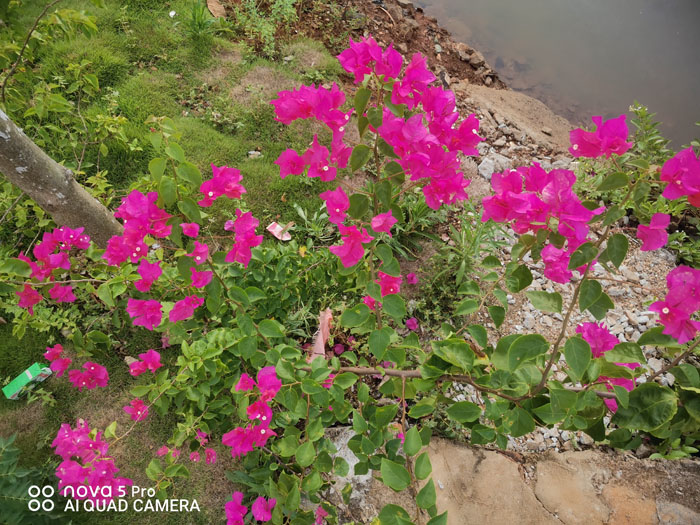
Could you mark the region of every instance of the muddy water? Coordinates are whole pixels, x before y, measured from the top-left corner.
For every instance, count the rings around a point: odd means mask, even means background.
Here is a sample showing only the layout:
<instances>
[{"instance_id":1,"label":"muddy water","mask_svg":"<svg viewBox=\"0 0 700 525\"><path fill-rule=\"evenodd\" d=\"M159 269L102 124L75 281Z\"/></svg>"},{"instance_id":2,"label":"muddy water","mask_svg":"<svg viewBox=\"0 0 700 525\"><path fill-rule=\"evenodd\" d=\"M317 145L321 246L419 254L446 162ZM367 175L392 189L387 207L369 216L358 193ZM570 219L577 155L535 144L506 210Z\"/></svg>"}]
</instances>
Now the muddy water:
<instances>
[{"instance_id":1,"label":"muddy water","mask_svg":"<svg viewBox=\"0 0 700 525\"><path fill-rule=\"evenodd\" d=\"M487 60L509 86L541 100L574 123L580 124L596 113L611 117L626 111L634 100L646 104L662 123L662 131L677 148L700 135L700 127L694 125L700 119L700 0L417 0L414 4L419 5L461 40L482 51Z\"/></svg>"}]
</instances>

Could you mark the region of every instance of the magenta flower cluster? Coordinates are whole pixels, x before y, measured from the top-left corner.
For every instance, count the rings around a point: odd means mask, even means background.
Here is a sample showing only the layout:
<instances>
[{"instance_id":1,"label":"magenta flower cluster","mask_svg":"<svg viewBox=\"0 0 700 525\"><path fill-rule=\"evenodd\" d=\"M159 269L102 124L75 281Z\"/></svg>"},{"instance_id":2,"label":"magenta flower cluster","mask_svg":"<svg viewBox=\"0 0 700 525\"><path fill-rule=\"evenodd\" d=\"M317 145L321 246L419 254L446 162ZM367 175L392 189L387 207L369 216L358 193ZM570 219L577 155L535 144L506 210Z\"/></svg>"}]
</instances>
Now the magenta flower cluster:
<instances>
[{"instance_id":1,"label":"magenta flower cluster","mask_svg":"<svg viewBox=\"0 0 700 525\"><path fill-rule=\"evenodd\" d=\"M282 386L281 382L277 377L274 366L269 366L260 369L257 375L257 382L244 372L235 387L235 391L252 391L257 388L260 395L259 399L248 406L247 411L248 418L254 422L245 427L237 427L222 436L222 444L231 447L231 455L235 458L245 455L256 447L264 447L269 438L277 435L270 427L272 416L272 410L267 402L274 398Z\"/></svg>"},{"instance_id":2,"label":"magenta flower cluster","mask_svg":"<svg viewBox=\"0 0 700 525\"><path fill-rule=\"evenodd\" d=\"M63 226L50 233L45 231L40 242L34 247L33 252L36 262L31 260L27 255L20 254L17 258L25 262L30 266L31 272L30 277L38 280L41 284L48 279L49 283L55 281L54 270L70 270L71 264L69 253L71 249L86 250L90 244L90 238L82 233L84 228L73 229ZM19 307L27 309L33 316L33 307L45 298L31 285L25 284L22 290L14 293L19 297ZM64 285L57 283L48 290L49 297L57 303L74 302L76 298L70 284Z\"/></svg>"},{"instance_id":3,"label":"magenta flower cluster","mask_svg":"<svg viewBox=\"0 0 700 525\"><path fill-rule=\"evenodd\" d=\"M106 368L94 362L88 361L83 364L83 370L73 369L68 371L68 377L70 382L80 391L84 388L89 390L98 387L107 387L109 376ZM44 356L50 363L50 368L56 375L56 377L61 377L68 369L72 363L72 359L67 357L60 357L64 349L61 344L57 344L53 347L47 347Z\"/></svg>"},{"instance_id":4,"label":"magenta flower cluster","mask_svg":"<svg viewBox=\"0 0 700 525\"><path fill-rule=\"evenodd\" d=\"M603 323L598 324L588 322L577 326L576 330L590 346L593 357L596 358L602 357L604 353L615 347L620 342L608 329ZM602 376L597 379L597 383L604 383L609 391L613 391L613 386L621 386L630 392L634 387L636 382L632 379L624 378L611 378ZM617 409L617 403L615 399L609 399L607 398L603 400L607 407L614 413ZM638 363L614 363L619 366L624 366L633 370L641 365Z\"/></svg>"},{"instance_id":5,"label":"magenta flower cluster","mask_svg":"<svg viewBox=\"0 0 700 525\"><path fill-rule=\"evenodd\" d=\"M248 511L248 507L242 504L244 493L237 491L232 494L232 499L226 503L225 510L227 521L227 525L244 525L244 519ZM276 498L271 498L268 500L261 496L255 499L251 506L251 510L253 517L256 521L265 522L269 521L272 517L272 512L276 504Z\"/></svg>"},{"instance_id":6,"label":"magenta flower cluster","mask_svg":"<svg viewBox=\"0 0 700 525\"><path fill-rule=\"evenodd\" d=\"M664 326L663 333L675 338L681 344L688 342L695 337L700 327L700 322L691 319L694 313L700 310L700 270L681 265L667 274L667 282L668 292L663 300L652 303L648 310L659 314L658 322Z\"/></svg>"},{"instance_id":7,"label":"magenta flower cluster","mask_svg":"<svg viewBox=\"0 0 700 525\"><path fill-rule=\"evenodd\" d=\"M117 476L119 469L115 466L113 458L107 455L109 446L108 442L102 438L102 432L98 432L92 437L88 424L80 419L73 430L69 424L62 424L56 437L51 444L55 451L63 460L56 469L56 474L59 479L59 493L66 495L67 487L73 487L69 494L73 499L88 499L98 503L109 502L113 496L120 493L119 488L132 485L132 480ZM78 491L81 486L91 487L89 491ZM109 488L100 490L101 486Z\"/></svg>"}]
</instances>

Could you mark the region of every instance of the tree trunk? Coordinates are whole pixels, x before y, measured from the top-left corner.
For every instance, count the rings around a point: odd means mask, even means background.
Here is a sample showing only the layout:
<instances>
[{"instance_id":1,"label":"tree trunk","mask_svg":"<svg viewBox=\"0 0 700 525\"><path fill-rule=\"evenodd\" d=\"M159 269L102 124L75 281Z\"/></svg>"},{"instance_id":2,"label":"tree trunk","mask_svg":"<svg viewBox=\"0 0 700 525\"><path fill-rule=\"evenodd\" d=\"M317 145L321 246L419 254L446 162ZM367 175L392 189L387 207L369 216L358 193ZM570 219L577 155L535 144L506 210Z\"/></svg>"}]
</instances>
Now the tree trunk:
<instances>
[{"instance_id":1,"label":"tree trunk","mask_svg":"<svg viewBox=\"0 0 700 525\"><path fill-rule=\"evenodd\" d=\"M9 118L4 112L0 109L0 171L8 180L26 193L44 210L49 213L58 226L83 227L94 243L104 248L112 236L122 234L122 227L110 211L76 182L71 171L53 160L24 134Z\"/></svg>"}]
</instances>

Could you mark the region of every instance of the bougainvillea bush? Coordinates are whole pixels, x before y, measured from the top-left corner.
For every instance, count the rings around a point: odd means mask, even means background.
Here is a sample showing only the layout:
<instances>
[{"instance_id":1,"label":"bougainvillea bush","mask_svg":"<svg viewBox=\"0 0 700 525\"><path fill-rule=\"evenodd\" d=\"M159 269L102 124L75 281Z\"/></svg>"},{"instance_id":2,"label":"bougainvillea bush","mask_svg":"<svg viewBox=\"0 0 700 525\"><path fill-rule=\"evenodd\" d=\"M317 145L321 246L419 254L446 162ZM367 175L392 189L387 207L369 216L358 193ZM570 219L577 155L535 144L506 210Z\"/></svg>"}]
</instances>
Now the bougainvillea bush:
<instances>
[{"instance_id":1,"label":"bougainvillea bush","mask_svg":"<svg viewBox=\"0 0 700 525\"><path fill-rule=\"evenodd\" d=\"M381 523L447 523L438 507L427 447L432 436L428 421L439 409L476 444L507 448L508 436L519 437L545 425L586 432L596 440L621 448L636 448L644 434L676 446L678 455L686 454L700 431L700 376L687 361L699 344L700 270L680 265L667 275L668 292L647 307L658 314L657 325L635 342L617 339L601 321L615 305L591 270L597 264L614 274L626 258L629 241L617 228L618 221L661 188L663 197L700 205L700 161L692 149L683 150L662 166L651 165L635 153L624 117L608 120L593 116L594 129L571 131L571 154L600 160L612 172L597 188L600 192L627 191L621 202L609 207L582 199L572 190L577 176L569 170L546 170L536 164L492 175L493 194L480 202L481 220L502 223L519 236L505 262L491 254L477 262L474 274L453 291L454 318L427 338L418 336L419 320L408 315L402 291L419 284L415 273L404 274L391 242L406 217L405 196L420 193L430 208L454 207L467 200L469 182L459 168L462 156L478 156L479 122L475 115L459 115L453 94L439 86L419 53L407 61L390 46L384 50L370 37L354 42L337 59L355 81L353 100L338 87L305 86L279 93L273 102L276 120L287 126L298 120L314 120L319 131L306 151L285 150L277 160L281 176L308 177L331 183L334 189L319 192L339 240L326 248L298 238L287 244L265 243L260 223L245 207L246 175L233 167L215 165L207 181L186 159L171 120L152 117L152 143L160 155L150 162L150 173L123 199L116 212L125 229L101 251L81 231L60 227L46 234L31 252L3 263L25 317L41 301L59 303L100 299L109 315L127 316L133 325L162 335L164 349L146 349L128 366L135 385L122 419L103 429L91 429L86 421L63 423L52 445L62 460L56 471L60 489L85 485L124 487L132 481L121 476L108 449L156 411L178 420L174 435L156 453L146 472L162 498L188 474L188 462L217 462L212 443L221 443L240 464L228 477L239 486L221 512L229 523L338 523L337 509L328 499L329 487L350 470L325 431L331 426L350 426L355 432L348 445L357 458L354 474L373 472L393 491L409 490L419 511L414 517L397 505L386 505L379 516ZM513 333L506 324L507 293L524 293L536 309L563 314L558 334L552 341L536 333ZM81 390L104 387L109 379L107 370L91 359L78 367L57 344L45 354L53 371ZM543 262L545 278L572 287L572 299L565 305L561 294L527 290L533 278L525 258ZM667 240L668 215L658 214L636 231L643 250L658 250ZM313 342L302 340L295 312L307 302L320 312L318 332ZM670 361L661 371L649 374L643 348L658 347ZM237 209L224 224L211 214L212 204L221 199L235 201ZM465 383L477 393L477 403L448 398L453 383ZM68 338L79 348L108 336L78 331ZM591 321L571 328L570 317L575 310L589 311ZM669 370L675 377L674 389L654 380ZM554 364L567 375L564 381L552 378ZM490 317L487 327L475 321L482 311ZM331 332L345 343L331 345ZM166 366L163 352L176 357Z\"/></svg>"}]
</instances>

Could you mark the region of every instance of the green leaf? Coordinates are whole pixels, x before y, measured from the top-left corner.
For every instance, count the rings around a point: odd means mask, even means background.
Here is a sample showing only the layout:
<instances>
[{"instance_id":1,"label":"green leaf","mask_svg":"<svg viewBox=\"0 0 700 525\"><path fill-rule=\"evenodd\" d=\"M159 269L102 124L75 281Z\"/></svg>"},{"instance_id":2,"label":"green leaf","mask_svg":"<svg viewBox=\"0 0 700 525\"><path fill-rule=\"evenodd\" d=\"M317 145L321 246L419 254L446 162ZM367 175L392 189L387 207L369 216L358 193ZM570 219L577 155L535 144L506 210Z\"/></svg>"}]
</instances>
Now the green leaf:
<instances>
[{"instance_id":1,"label":"green leaf","mask_svg":"<svg viewBox=\"0 0 700 525\"><path fill-rule=\"evenodd\" d=\"M190 162L185 161L180 164L176 169L176 173L178 177L189 183L193 189L198 190L202 183L202 176L198 167Z\"/></svg>"},{"instance_id":2,"label":"green leaf","mask_svg":"<svg viewBox=\"0 0 700 525\"><path fill-rule=\"evenodd\" d=\"M471 430L471 444L486 444L494 441L496 437L496 433L494 429L481 424L476 424Z\"/></svg>"},{"instance_id":3,"label":"green leaf","mask_svg":"<svg viewBox=\"0 0 700 525\"><path fill-rule=\"evenodd\" d=\"M349 199L350 203L350 206L348 210L348 214L355 219L359 219L363 217L369 209L369 201L367 197L362 194L356 193L351 195Z\"/></svg>"},{"instance_id":4,"label":"green leaf","mask_svg":"<svg viewBox=\"0 0 700 525\"><path fill-rule=\"evenodd\" d=\"M370 309L364 304L359 304L351 308L347 309L341 314L340 321L341 326L347 328L351 328L359 326L366 322L370 314Z\"/></svg>"},{"instance_id":5,"label":"green leaf","mask_svg":"<svg viewBox=\"0 0 700 525\"><path fill-rule=\"evenodd\" d=\"M383 483L397 492L404 490L409 486L411 481L409 473L403 465L392 461L386 458L382 458L380 470Z\"/></svg>"},{"instance_id":6,"label":"green leaf","mask_svg":"<svg viewBox=\"0 0 700 525\"><path fill-rule=\"evenodd\" d=\"M295 459L297 463L302 467L307 467L312 464L316 456L316 454L313 443L309 441L306 441L298 448L295 455Z\"/></svg>"},{"instance_id":7,"label":"green leaf","mask_svg":"<svg viewBox=\"0 0 700 525\"><path fill-rule=\"evenodd\" d=\"M479 301L470 298L466 298L461 301L457 304L455 314L458 315L468 315L473 313L477 311L479 306Z\"/></svg>"},{"instance_id":8,"label":"green leaf","mask_svg":"<svg viewBox=\"0 0 700 525\"><path fill-rule=\"evenodd\" d=\"M579 305L581 312L585 311L599 299L602 293L602 287L598 281L596 280L585 279L581 284L579 299Z\"/></svg>"},{"instance_id":9,"label":"green leaf","mask_svg":"<svg viewBox=\"0 0 700 525\"><path fill-rule=\"evenodd\" d=\"M480 325L471 325L467 327L467 331L472 337L482 348L486 348L488 344L488 337L486 329Z\"/></svg>"},{"instance_id":10,"label":"green leaf","mask_svg":"<svg viewBox=\"0 0 700 525\"><path fill-rule=\"evenodd\" d=\"M367 117L363 116L359 116L357 121L357 125L358 131L360 138L362 138L366 132L369 126L369 121Z\"/></svg>"},{"instance_id":11,"label":"green leaf","mask_svg":"<svg viewBox=\"0 0 700 525\"><path fill-rule=\"evenodd\" d=\"M434 483L431 478L427 483L419 492L416 498L416 503L420 508L424 509L428 509L432 507L436 504L436 493Z\"/></svg>"},{"instance_id":12,"label":"green leaf","mask_svg":"<svg viewBox=\"0 0 700 525\"><path fill-rule=\"evenodd\" d=\"M572 270L585 265L593 261L598 254L598 248L590 242L586 242L577 248L571 256L568 269Z\"/></svg>"},{"instance_id":13,"label":"green leaf","mask_svg":"<svg viewBox=\"0 0 700 525\"><path fill-rule=\"evenodd\" d=\"M457 339L449 339L444 341L432 341L432 346L434 354L441 359L459 368L463 371L467 372L472 369L474 360L474 353L465 341Z\"/></svg>"},{"instance_id":14,"label":"green leaf","mask_svg":"<svg viewBox=\"0 0 700 525\"><path fill-rule=\"evenodd\" d=\"M546 353L549 347L549 342L542 336L538 334L528 334L517 337L510 346L507 351L508 361L508 366L510 371L514 371L525 362Z\"/></svg>"},{"instance_id":15,"label":"green leaf","mask_svg":"<svg viewBox=\"0 0 700 525\"><path fill-rule=\"evenodd\" d=\"M394 331L390 328L386 327L380 330L375 330L369 335L368 343L370 351L376 358L381 360L390 342L390 333Z\"/></svg>"},{"instance_id":16,"label":"green leaf","mask_svg":"<svg viewBox=\"0 0 700 525\"><path fill-rule=\"evenodd\" d=\"M201 217L199 208L193 199L185 197L176 204L180 210L190 221L199 223L201 221Z\"/></svg>"},{"instance_id":17,"label":"green leaf","mask_svg":"<svg viewBox=\"0 0 700 525\"><path fill-rule=\"evenodd\" d=\"M626 257L629 245L629 242L627 238L624 234L614 234L608 239L606 248L601 255L602 262L609 261L618 269Z\"/></svg>"},{"instance_id":18,"label":"green leaf","mask_svg":"<svg viewBox=\"0 0 700 525\"><path fill-rule=\"evenodd\" d=\"M576 382L580 381L588 366L592 358L592 354L590 346L584 339L578 337L570 337L566 342L564 348L564 355L567 363L570 369L569 374L572 379Z\"/></svg>"},{"instance_id":19,"label":"green leaf","mask_svg":"<svg viewBox=\"0 0 700 525\"><path fill-rule=\"evenodd\" d=\"M339 387L344 390L351 386L357 381L358 377L356 374L350 372L346 372L336 376L333 380L333 384Z\"/></svg>"},{"instance_id":20,"label":"green leaf","mask_svg":"<svg viewBox=\"0 0 700 525\"><path fill-rule=\"evenodd\" d=\"M372 107L367 110L367 116L372 127L376 129L382 125L383 119L382 110L376 107Z\"/></svg>"},{"instance_id":21,"label":"green leaf","mask_svg":"<svg viewBox=\"0 0 700 525\"><path fill-rule=\"evenodd\" d=\"M509 434L513 437L519 437L535 430L535 422L531 415L527 411L520 407L515 407L515 408L507 412L504 417L504 424L509 430Z\"/></svg>"},{"instance_id":22,"label":"green leaf","mask_svg":"<svg viewBox=\"0 0 700 525\"><path fill-rule=\"evenodd\" d=\"M435 410L435 406L436 402L435 398L425 398L417 403L409 410L408 414L410 418L418 419L426 416L430 414Z\"/></svg>"},{"instance_id":23,"label":"green leaf","mask_svg":"<svg viewBox=\"0 0 700 525\"><path fill-rule=\"evenodd\" d=\"M418 480L422 480L426 479L430 475L432 471L432 467L428 453L424 452L416 458L415 467L415 474Z\"/></svg>"},{"instance_id":24,"label":"green leaf","mask_svg":"<svg viewBox=\"0 0 700 525\"><path fill-rule=\"evenodd\" d=\"M163 201L166 206L170 206L174 204L177 199L176 185L171 177L163 176L160 181L159 186L158 192Z\"/></svg>"},{"instance_id":25,"label":"green leaf","mask_svg":"<svg viewBox=\"0 0 700 525\"><path fill-rule=\"evenodd\" d=\"M447 511L443 512L443 513L436 516L432 518L428 521L427 525L448 525L448 515Z\"/></svg>"},{"instance_id":26,"label":"green leaf","mask_svg":"<svg viewBox=\"0 0 700 525\"><path fill-rule=\"evenodd\" d=\"M446 411L448 416L452 419L460 423L472 422L477 420L480 416L482 412L481 408L477 405L471 402L463 401L452 404Z\"/></svg>"},{"instance_id":27,"label":"green leaf","mask_svg":"<svg viewBox=\"0 0 700 525\"><path fill-rule=\"evenodd\" d=\"M613 389L619 406L626 409L629 405L629 393L623 386L613 385Z\"/></svg>"},{"instance_id":28,"label":"green leaf","mask_svg":"<svg viewBox=\"0 0 700 525\"><path fill-rule=\"evenodd\" d=\"M105 439L109 439L115 437L116 437L116 432L117 422L113 421L111 424L106 427L104 434Z\"/></svg>"},{"instance_id":29,"label":"green leaf","mask_svg":"<svg viewBox=\"0 0 700 525\"><path fill-rule=\"evenodd\" d=\"M546 312L561 313L562 309L562 296L558 293L549 293L542 291L527 291L526 294L535 308L541 311Z\"/></svg>"},{"instance_id":30,"label":"green leaf","mask_svg":"<svg viewBox=\"0 0 700 525\"><path fill-rule=\"evenodd\" d=\"M363 115L367 106L369 100L371 96L371 91L366 88L362 87L358 89L354 98L354 107L356 111L357 115Z\"/></svg>"},{"instance_id":31,"label":"green leaf","mask_svg":"<svg viewBox=\"0 0 700 525\"><path fill-rule=\"evenodd\" d=\"M168 156L181 163L185 161L185 156L184 151L180 145L174 142L170 142L168 146L165 148L165 152Z\"/></svg>"},{"instance_id":32,"label":"green leaf","mask_svg":"<svg viewBox=\"0 0 700 525\"><path fill-rule=\"evenodd\" d=\"M505 319L505 308L498 306L489 306L488 309L489 314L494 323L497 328L501 326Z\"/></svg>"},{"instance_id":33,"label":"green leaf","mask_svg":"<svg viewBox=\"0 0 700 525\"><path fill-rule=\"evenodd\" d=\"M158 480L163 471L160 460L156 459L152 459L147 467L145 472L148 478L152 480Z\"/></svg>"},{"instance_id":34,"label":"green leaf","mask_svg":"<svg viewBox=\"0 0 700 525\"><path fill-rule=\"evenodd\" d=\"M608 191L616 189L627 186L629 182L629 177L624 173L620 172L616 172L606 177L603 181L597 188L598 191Z\"/></svg>"},{"instance_id":35,"label":"green leaf","mask_svg":"<svg viewBox=\"0 0 700 525\"><path fill-rule=\"evenodd\" d=\"M677 341L670 336L662 333L664 329L661 325L650 329L643 333L636 343L640 345L647 345L667 347L678 347L680 346Z\"/></svg>"},{"instance_id":36,"label":"green leaf","mask_svg":"<svg viewBox=\"0 0 700 525\"><path fill-rule=\"evenodd\" d=\"M372 151L366 144L360 144L354 147L350 157L350 167L353 172L358 170L364 166L371 157Z\"/></svg>"},{"instance_id":37,"label":"green leaf","mask_svg":"<svg viewBox=\"0 0 700 525\"><path fill-rule=\"evenodd\" d=\"M266 337L271 338L279 338L284 337L284 333L281 326L278 322L269 319L265 319L259 323L258 328L261 334Z\"/></svg>"},{"instance_id":38,"label":"green leaf","mask_svg":"<svg viewBox=\"0 0 700 525\"><path fill-rule=\"evenodd\" d=\"M148 167L153 181L159 183L165 171L167 164L166 159L158 157L160 158L153 158L149 163Z\"/></svg>"},{"instance_id":39,"label":"green leaf","mask_svg":"<svg viewBox=\"0 0 700 525\"><path fill-rule=\"evenodd\" d=\"M15 275L23 277L29 277L32 272L31 268L27 262L19 259L13 258L8 258L0 263L0 273L5 274Z\"/></svg>"},{"instance_id":40,"label":"green leaf","mask_svg":"<svg viewBox=\"0 0 700 525\"><path fill-rule=\"evenodd\" d=\"M640 169L644 171L649 169L649 164L646 160L642 159L631 159L627 161L626 160L626 164Z\"/></svg>"},{"instance_id":41,"label":"green leaf","mask_svg":"<svg viewBox=\"0 0 700 525\"><path fill-rule=\"evenodd\" d=\"M631 430L640 430L650 432L671 421L677 410L677 398L674 392L669 388L652 382L639 385L630 392L628 407L619 406L617 411L612 419L612 423L622 428L627 428Z\"/></svg>"},{"instance_id":42,"label":"green leaf","mask_svg":"<svg viewBox=\"0 0 700 525\"><path fill-rule=\"evenodd\" d=\"M599 321L605 318L607 310L613 309L615 305L607 294L603 292L593 305L588 307L589 312Z\"/></svg>"},{"instance_id":43,"label":"green leaf","mask_svg":"<svg viewBox=\"0 0 700 525\"><path fill-rule=\"evenodd\" d=\"M393 158L400 158L395 152L392 146L387 143L383 138L379 138L378 143L378 148L381 153L388 157Z\"/></svg>"},{"instance_id":44,"label":"green leaf","mask_svg":"<svg viewBox=\"0 0 700 525\"><path fill-rule=\"evenodd\" d=\"M97 294L100 299L104 302L106 306L110 307L114 307L115 305L112 295L111 289L110 287L110 283L102 283L97 289Z\"/></svg>"},{"instance_id":45,"label":"green leaf","mask_svg":"<svg viewBox=\"0 0 700 525\"><path fill-rule=\"evenodd\" d=\"M409 514L400 506L392 504L389 504L384 506L378 516L380 525L408 525L412 524Z\"/></svg>"},{"instance_id":46,"label":"green leaf","mask_svg":"<svg viewBox=\"0 0 700 525\"><path fill-rule=\"evenodd\" d=\"M645 363L646 361L641 348L638 344L629 342L619 343L613 348L604 353L603 356L607 361L617 363Z\"/></svg>"},{"instance_id":47,"label":"green leaf","mask_svg":"<svg viewBox=\"0 0 700 525\"><path fill-rule=\"evenodd\" d=\"M406 433L404 442L403 447L404 451L407 455L412 456L416 455L422 447L422 443L420 435L416 426L412 426Z\"/></svg>"},{"instance_id":48,"label":"green leaf","mask_svg":"<svg viewBox=\"0 0 700 525\"><path fill-rule=\"evenodd\" d=\"M400 295L394 294L383 296L382 305L382 310L392 317L397 323L400 323L406 315L406 308L404 299Z\"/></svg>"},{"instance_id":49,"label":"green leaf","mask_svg":"<svg viewBox=\"0 0 700 525\"><path fill-rule=\"evenodd\" d=\"M526 265L520 265L506 277L506 286L511 292L516 293L522 290L531 284L533 280L532 273Z\"/></svg>"}]
</instances>

